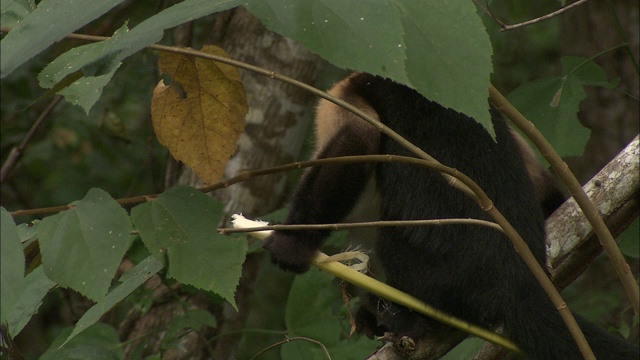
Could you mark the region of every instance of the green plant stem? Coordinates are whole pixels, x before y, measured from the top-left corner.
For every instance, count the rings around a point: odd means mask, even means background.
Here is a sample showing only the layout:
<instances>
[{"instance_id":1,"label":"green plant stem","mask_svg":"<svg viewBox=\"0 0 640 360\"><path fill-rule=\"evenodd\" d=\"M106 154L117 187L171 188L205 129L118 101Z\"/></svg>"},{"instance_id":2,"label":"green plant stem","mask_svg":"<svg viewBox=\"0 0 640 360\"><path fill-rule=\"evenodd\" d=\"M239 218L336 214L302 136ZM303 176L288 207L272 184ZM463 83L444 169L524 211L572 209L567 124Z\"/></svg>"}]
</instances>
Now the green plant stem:
<instances>
[{"instance_id":1,"label":"green plant stem","mask_svg":"<svg viewBox=\"0 0 640 360\"><path fill-rule=\"evenodd\" d=\"M417 311L443 323L503 347L512 351L519 351L516 345L511 341L503 336L449 315L431 306L412 296L346 266L338 261L326 261L330 256L318 251L315 257L312 261L313 265L337 277L357 286L398 304ZM261 240L270 235L266 232L250 232L249 235Z\"/></svg>"}]
</instances>

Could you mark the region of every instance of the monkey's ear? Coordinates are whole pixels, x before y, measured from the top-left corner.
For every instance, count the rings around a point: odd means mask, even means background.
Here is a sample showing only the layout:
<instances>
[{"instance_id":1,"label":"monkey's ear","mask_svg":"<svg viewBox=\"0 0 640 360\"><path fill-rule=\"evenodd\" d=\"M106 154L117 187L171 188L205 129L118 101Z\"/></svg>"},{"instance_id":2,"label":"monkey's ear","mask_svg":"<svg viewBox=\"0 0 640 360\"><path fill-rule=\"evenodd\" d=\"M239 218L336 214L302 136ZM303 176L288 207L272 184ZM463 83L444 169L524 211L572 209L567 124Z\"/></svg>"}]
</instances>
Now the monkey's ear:
<instances>
[{"instance_id":1,"label":"monkey's ear","mask_svg":"<svg viewBox=\"0 0 640 360\"><path fill-rule=\"evenodd\" d=\"M317 249L326 235L313 231L276 231L263 241L263 248L269 251L273 263L285 270L297 273L303 273L309 270L311 262L316 255Z\"/></svg>"}]
</instances>

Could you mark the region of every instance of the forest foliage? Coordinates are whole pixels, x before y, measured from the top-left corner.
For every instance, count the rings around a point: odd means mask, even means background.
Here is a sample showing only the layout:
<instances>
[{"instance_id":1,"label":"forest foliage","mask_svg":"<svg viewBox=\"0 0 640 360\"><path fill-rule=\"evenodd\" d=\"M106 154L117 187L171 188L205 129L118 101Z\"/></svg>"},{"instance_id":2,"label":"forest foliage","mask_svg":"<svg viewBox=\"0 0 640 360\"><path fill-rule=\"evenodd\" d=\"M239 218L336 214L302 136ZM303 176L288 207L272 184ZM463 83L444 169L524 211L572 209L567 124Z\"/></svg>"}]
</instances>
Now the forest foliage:
<instances>
[{"instance_id":1,"label":"forest foliage","mask_svg":"<svg viewBox=\"0 0 640 360\"><path fill-rule=\"evenodd\" d=\"M486 91L492 75L492 43L487 29L491 21L470 1L375 1L355 7L348 1L183 0L158 11L152 7L142 9L102 40L71 38L69 34L95 24L122 4L122 0L99 1L45 0L7 0L2 2L1 76L3 80L2 121L3 162L8 149L19 145L35 115L34 104L50 101L57 93L72 105L48 130L52 134L32 143L22 157L16 188L34 195L27 203L3 195L1 253L1 320L10 337L16 337L59 287L75 290L93 302L73 328L59 329L43 359L79 356L125 357L115 329L100 319L119 304L141 298L142 284L155 274L205 292L217 301L232 304L247 253L259 251L241 235L224 236L216 229L223 217L222 204L192 187L161 188L164 144L175 158L187 164L209 184L217 183L243 129L247 98L235 67L181 54L148 49L155 43L171 43L163 36L169 29L242 5L259 18L269 29L296 40L338 67L378 74L413 87L431 99L475 118L491 131ZM590 133L579 124L577 114L587 86L615 87L619 80L609 79L592 58L564 57L561 72L527 82L510 93L508 99L541 129L561 155L579 155ZM319 340L335 359L361 358L376 345L364 338L348 339L347 309L334 306L338 292L328 275L313 271L294 280L284 316L289 335ZM217 327L216 320L209 313L188 312L175 320L168 332L177 340L185 328ZM312 351L322 358L322 348L304 341L293 341L282 346L282 359L294 359L302 351ZM118 271L124 257L132 259L135 266L123 274ZM151 112L154 134L138 114ZM19 216L25 204L33 208L37 218ZM204 46L201 51L227 57L221 49ZM625 253L637 257L637 242L631 242ZM65 204L53 214L37 209ZM158 60L160 82L152 64Z\"/></svg>"}]
</instances>

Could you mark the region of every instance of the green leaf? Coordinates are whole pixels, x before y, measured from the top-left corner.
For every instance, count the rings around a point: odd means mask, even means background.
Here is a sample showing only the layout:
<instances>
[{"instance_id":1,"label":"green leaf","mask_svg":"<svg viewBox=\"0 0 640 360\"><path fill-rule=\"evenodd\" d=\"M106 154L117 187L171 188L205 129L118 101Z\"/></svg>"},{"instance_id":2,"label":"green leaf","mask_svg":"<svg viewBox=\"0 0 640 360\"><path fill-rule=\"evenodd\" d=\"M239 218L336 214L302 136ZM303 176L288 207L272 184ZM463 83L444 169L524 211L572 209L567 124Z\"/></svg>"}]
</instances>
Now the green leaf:
<instances>
[{"instance_id":1,"label":"green leaf","mask_svg":"<svg viewBox=\"0 0 640 360\"><path fill-rule=\"evenodd\" d=\"M617 85L617 81L608 82L605 73L597 64L587 59L576 57L564 57L562 61L565 75L561 77L552 77L540 79L523 85L511 92L508 97L509 101L526 117L533 122L561 156L581 155L591 132L579 123L577 115L580 103L587 96L583 86L591 85L611 88Z\"/></svg>"},{"instance_id":2,"label":"green leaf","mask_svg":"<svg viewBox=\"0 0 640 360\"><path fill-rule=\"evenodd\" d=\"M103 190L91 189L84 199L74 204L73 208L43 219L38 228L43 265L47 276L62 286L71 288L95 301L103 300L122 258L131 244L131 222L125 210Z\"/></svg>"},{"instance_id":3,"label":"green leaf","mask_svg":"<svg viewBox=\"0 0 640 360\"><path fill-rule=\"evenodd\" d=\"M464 341L457 346L442 357L442 360L449 360L470 359L474 359L486 341L482 339L474 337L469 337Z\"/></svg>"},{"instance_id":4,"label":"green leaf","mask_svg":"<svg viewBox=\"0 0 640 360\"><path fill-rule=\"evenodd\" d=\"M5 78L19 66L65 36L100 16L122 2L124 0L43 0L38 4L37 8L18 23L1 42L2 52L2 57L0 61L1 77Z\"/></svg>"},{"instance_id":5,"label":"green leaf","mask_svg":"<svg viewBox=\"0 0 640 360\"><path fill-rule=\"evenodd\" d=\"M1 321L7 323L9 327L9 333L13 336L18 335L31 318L32 316L36 314L44 298L47 294L56 284L48 278L43 270L42 265L27 275L20 283L19 291L14 293L9 292L5 295L4 280L4 275L2 278L2 290L3 294L2 298L3 304Z\"/></svg>"},{"instance_id":6,"label":"green leaf","mask_svg":"<svg viewBox=\"0 0 640 360\"><path fill-rule=\"evenodd\" d=\"M488 108L488 89L490 82L490 76L493 71L492 60L493 51L489 37L473 3L468 1L446 1L436 0L426 1L402 0L403 14L402 19L407 47L407 57L406 66L411 85L431 100L474 118L493 135L493 129Z\"/></svg>"},{"instance_id":7,"label":"green leaf","mask_svg":"<svg viewBox=\"0 0 640 360\"><path fill-rule=\"evenodd\" d=\"M2 280L0 284L2 287L0 294L2 300L0 306L2 310L3 320L5 314L7 314L6 308L11 302L8 296L20 293L21 287L21 283L24 277L25 267L25 259L15 223L9 213L2 207L0 210L1 221L0 238L1 242L0 255L2 260L0 263L0 275Z\"/></svg>"},{"instance_id":8,"label":"green leaf","mask_svg":"<svg viewBox=\"0 0 640 360\"><path fill-rule=\"evenodd\" d=\"M285 321L289 337L306 337L321 342L328 350L332 358L341 359L362 359L376 347L376 343L363 336L354 335L352 339L348 337L350 326L346 307L342 300L336 284L333 277L317 269L313 269L302 276L297 276L290 291L285 316ZM281 357L286 360L303 358L312 359L325 359L323 353L319 345L308 341L296 341L283 344Z\"/></svg>"},{"instance_id":9,"label":"green leaf","mask_svg":"<svg viewBox=\"0 0 640 360\"><path fill-rule=\"evenodd\" d=\"M488 109L487 101L492 52L489 38L472 2L428 0L418 2L410 0L380 0L361 2L356 6L351 2L340 0L301 0L293 2L285 0L250 0L244 5L272 30L296 40L339 67L377 74L411 86L431 100L474 117L488 129L492 129Z\"/></svg>"},{"instance_id":10,"label":"green leaf","mask_svg":"<svg viewBox=\"0 0 640 360\"><path fill-rule=\"evenodd\" d=\"M101 360L113 360L124 359L124 352L118 338L117 332L110 326L101 323L97 323L72 340L64 344L63 343L68 337L73 329L67 328L61 331L57 338L53 342L48 350L40 358L40 360L82 359Z\"/></svg>"},{"instance_id":11,"label":"green leaf","mask_svg":"<svg viewBox=\"0 0 640 360\"><path fill-rule=\"evenodd\" d=\"M148 46L161 40L165 30L210 14L229 9L238 5L239 0L185 0L170 7L147 19L131 30L126 30L126 26L121 27L109 40L77 47L70 50L51 63L51 69L47 69L39 78L42 84L50 87L58 82L65 76L79 69L83 69L85 75L91 75L79 79L61 92L71 102L81 106L88 112L102 93L102 89L109 81L121 62L126 58ZM72 66L72 70L66 71L66 66Z\"/></svg>"},{"instance_id":12,"label":"green leaf","mask_svg":"<svg viewBox=\"0 0 640 360\"><path fill-rule=\"evenodd\" d=\"M158 272L163 268L162 264L156 260L154 256L150 256L144 260L122 276L120 280L121 284L116 287L101 301L97 303L92 307L79 319L68 338L64 341L63 346L79 334L94 324L108 311L121 301L132 293L152 276Z\"/></svg>"},{"instance_id":13,"label":"green leaf","mask_svg":"<svg viewBox=\"0 0 640 360\"><path fill-rule=\"evenodd\" d=\"M637 219L620 235L618 240L620 249L623 254L629 257L637 259L640 255L640 224L638 219Z\"/></svg>"},{"instance_id":14,"label":"green leaf","mask_svg":"<svg viewBox=\"0 0 640 360\"><path fill-rule=\"evenodd\" d=\"M9 332L13 338L18 334L37 311L44 297L55 284L46 277L40 266L25 277L25 259L17 228L11 216L4 208L0 208L1 223L0 244L0 321L8 325Z\"/></svg>"},{"instance_id":15,"label":"green leaf","mask_svg":"<svg viewBox=\"0 0 640 360\"><path fill-rule=\"evenodd\" d=\"M35 220L28 224L20 224L17 226L17 230L20 241L23 245L23 247L37 240L37 226L40 221L39 220Z\"/></svg>"},{"instance_id":16,"label":"green leaf","mask_svg":"<svg viewBox=\"0 0 640 360\"><path fill-rule=\"evenodd\" d=\"M161 40L165 30L216 12L224 11L239 5L241 1L235 0L185 0L170 7L153 16L142 22L117 41L107 48L104 56L108 56L113 52L121 52L122 59L129 56L145 47Z\"/></svg>"},{"instance_id":17,"label":"green leaf","mask_svg":"<svg viewBox=\"0 0 640 360\"><path fill-rule=\"evenodd\" d=\"M615 79L611 81L608 80L605 72L594 60L581 57L567 56L561 59L566 76L568 81L573 81L584 86L589 85L596 86L600 86L611 89L618 85L620 79Z\"/></svg>"},{"instance_id":18,"label":"green leaf","mask_svg":"<svg viewBox=\"0 0 640 360\"><path fill-rule=\"evenodd\" d=\"M132 218L144 243L152 254L162 261L168 259L168 276L180 281L218 294L235 306L234 294L241 275L241 267L246 255L247 247L246 240L226 237L216 233L223 207L211 198L190 187L175 187L167 191L151 202L139 205L132 209Z\"/></svg>"},{"instance_id":19,"label":"green leaf","mask_svg":"<svg viewBox=\"0 0 640 360\"><path fill-rule=\"evenodd\" d=\"M115 32L111 38L103 42L94 43L76 47L61 55L43 69L38 76L38 81L43 88L52 88L62 82L68 76L83 69L84 76L62 88L58 93L64 96L67 101L84 109L87 114L101 95L103 88L111 79L120 65L120 61L115 56L100 58L106 47L128 31L126 24ZM97 57L101 63L100 71L94 72L95 76L89 76L89 70L93 70L92 65L97 63L87 64L87 61L94 61Z\"/></svg>"},{"instance_id":20,"label":"green leaf","mask_svg":"<svg viewBox=\"0 0 640 360\"><path fill-rule=\"evenodd\" d=\"M356 6L348 1L332 0L311 1L307 0L296 1L278 0L264 1L247 1L245 7L261 19L264 24L272 30L301 42L308 48L336 65L347 68L367 71L387 76L403 82L408 82L404 65L406 46L398 7L392 1L370 1Z\"/></svg>"},{"instance_id":21,"label":"green leaf","mask_svg":"<svg viewBox=\"0 0 640 360\"><path fill-rule=\"evenodd\" d=\"M200 309L188 310L185 314L175 316L171 321L166 332L165 341L171 341L175 340L181 330L186 329L192 329L198 332L202 326L208 326L214 329L217 325L215 317L208 311Z\"/></svg>"},{"instance_id":22,"label":"green leaf","mask_svg":"<svg viewBox=\"0 0 640 360\"><path fill-rule=\"evenodd\" d=\"M36 6L33 0L3 0L0 4L0 25L3 27L14 27L34 10Z\"/></svg>"}]
</instances>

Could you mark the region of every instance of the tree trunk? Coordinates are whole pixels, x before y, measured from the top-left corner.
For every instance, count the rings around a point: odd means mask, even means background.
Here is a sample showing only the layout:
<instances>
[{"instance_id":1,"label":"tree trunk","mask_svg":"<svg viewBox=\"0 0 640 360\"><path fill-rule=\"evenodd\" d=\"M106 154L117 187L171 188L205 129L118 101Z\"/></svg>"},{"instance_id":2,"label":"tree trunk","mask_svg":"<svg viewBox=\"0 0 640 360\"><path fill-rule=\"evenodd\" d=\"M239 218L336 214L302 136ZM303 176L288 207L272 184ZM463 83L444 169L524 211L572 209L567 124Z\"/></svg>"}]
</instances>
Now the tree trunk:
<instances>
[{"instance_id":1,"label":"tree trunk","mask_svg":"<svg viewBox=\"0 0 640 360\"><path fill-rule=\"evenodd\" d=\"M292 162L298 159L314 114L314 99L312 95L294 87L251 72L240 70L244 86L247 90L249 110L246 120L247 125L237 144L236 152L227 164L224 179L233 176L242 170L266 168ZM323 60L292 40L267 30L260 21L243 8L237 8L220 16L216 21L215 30L216 42L234 58L309 83L314 83L323 64ZM266 214L282 207L288 193L290 173L282 173L256 178L213 193L225 205L224 210L228 217L234 213L243 213L250 217ZM217 314L218 324L217 335L224 334L213 345L213 359L236 359L237 346L242 334L232 335L228 333L243 329L252 307L249 303L262 259L262 254L249 255L243 267L243 275L236 293L237 311L227 302ZM179 182L195 186L201 184L191 170L185 170Z\"/></svg>"},{"instance_id":2,"label":"tree trunk","mask_svg":"<svg viewBox=\"0 0 640 360\"><path fill-rule=\"evenodd\" d=\"M255 73L240 70L244 84L248 93L249 112L246 118L247 125L245 132L239 139L236 152L227 165L224 177L231 177L243 170L264 168L292 162L298 158L305 140L308 129L314 114L314 99L312 95L286 84ZM299 80L308 83L314 83L323 63L321 59L294 41L267 30L260 21L243 8L238 8L218 19L216 26L220 44L232 57ZM286 193L288 173L281 173L256 178L217 192L213 195L223 202L227 214L242 212L250 217L261 215L282 207ZM188 171L183 176L182 181L188 180L191 185L198 183L192 172Z\"/></svg>"}]
</instances>

